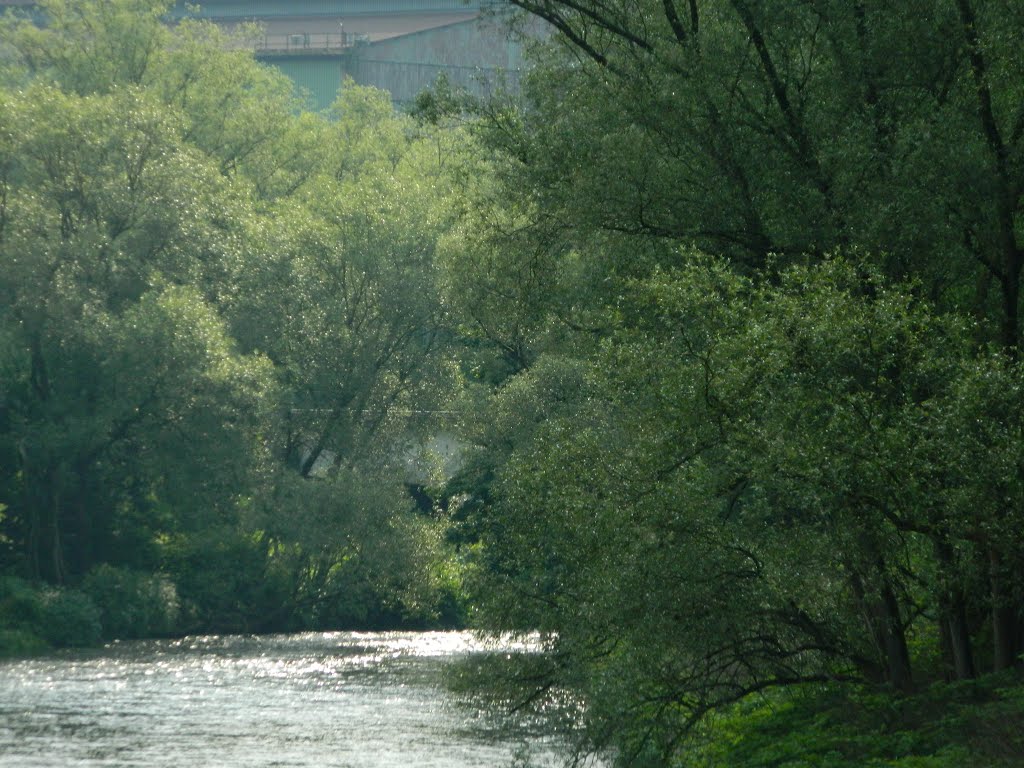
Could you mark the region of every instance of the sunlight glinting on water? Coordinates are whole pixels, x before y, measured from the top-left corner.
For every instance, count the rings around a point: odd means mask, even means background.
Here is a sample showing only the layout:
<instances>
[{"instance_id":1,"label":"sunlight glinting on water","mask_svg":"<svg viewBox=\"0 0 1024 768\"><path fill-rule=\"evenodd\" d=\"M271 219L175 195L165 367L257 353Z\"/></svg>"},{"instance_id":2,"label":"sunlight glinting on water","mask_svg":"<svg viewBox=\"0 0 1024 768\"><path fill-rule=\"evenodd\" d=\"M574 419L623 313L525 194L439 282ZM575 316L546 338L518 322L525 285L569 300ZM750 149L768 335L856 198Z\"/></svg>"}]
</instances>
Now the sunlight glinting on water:
<instances>
[{"instance_id":1,"label":"sunlight glinting on water","mask_svg":"<svg viewBox=\"0 0 1024 768\"><path fill-rule=\"evenodd\" d=\"M540 647L532 641L482 641L468 633L315 633L299 635L260 637L206 636L171 641L114 643L101 650L0 663L0 766L15 768L221 766L228 768L263 766L324 766L370 768L417 765L426 768L498 768L526 749L543 765L556 765L557 738L537 731L537 724L462 704L447 694L441 680L445 666L470 654L530 652Z\"/></svg>"}]
</instances>

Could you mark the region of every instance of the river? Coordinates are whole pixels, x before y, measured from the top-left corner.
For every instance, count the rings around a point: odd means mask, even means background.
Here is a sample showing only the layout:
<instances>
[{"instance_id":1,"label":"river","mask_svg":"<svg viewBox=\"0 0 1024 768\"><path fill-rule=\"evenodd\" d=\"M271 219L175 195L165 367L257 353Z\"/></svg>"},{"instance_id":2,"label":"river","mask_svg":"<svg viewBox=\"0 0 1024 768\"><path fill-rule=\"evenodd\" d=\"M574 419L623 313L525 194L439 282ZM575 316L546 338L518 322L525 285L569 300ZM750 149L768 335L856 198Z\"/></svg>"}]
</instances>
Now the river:
<instances>
[{"instance_id":1,"label":"river","mask_svg":"<svg viewBox=\"0 0 1024 768\"><path fill-rule=\"evenodd\" d=\"M534 765L557 766L558 740L527 720L513 718L502 711L484 711L448 694L441 679L446 666L470 654L527 650L521 647L487 648L467 632L420 633L313 633L259 637L223 636L115 643L98 650L67 652L40 658L0 662L0 765L4 768L157 768L179 766L210 768L306 767L365 768L499 768L521 760L526 752Z\"/></svg>"}]
</instances>

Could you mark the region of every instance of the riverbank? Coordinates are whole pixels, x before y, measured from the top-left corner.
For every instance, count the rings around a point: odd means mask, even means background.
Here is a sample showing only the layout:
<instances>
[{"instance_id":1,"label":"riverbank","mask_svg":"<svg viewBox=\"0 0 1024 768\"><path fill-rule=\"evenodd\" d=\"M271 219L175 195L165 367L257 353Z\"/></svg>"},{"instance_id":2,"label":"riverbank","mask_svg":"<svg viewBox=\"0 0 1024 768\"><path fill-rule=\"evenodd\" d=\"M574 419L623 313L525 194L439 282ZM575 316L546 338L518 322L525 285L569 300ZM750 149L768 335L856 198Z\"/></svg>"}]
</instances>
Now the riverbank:
<instances>
[{"instance_id":1,"label":"riverbank","mask_svg":"<svg viewBox=\"0 0 1024 768\"><path fill-rule=\"evenodd\" d=\"M58 648L81 647L99 644L103 636L100 608L82 591L32 584L16 577L2 577L0 581L0 658L38 655Z\"/></svg>"},{"instance_id":2,"label":"riverbank","mask_svg":"<svg viewBox=\"0 0 1024 768\"><path fill-rule=\"evenodd\" d=\"M844 682L786 687L749 695L737 704L711 713L677 740L675 756L667 759L661 751L666 744L653 736L653 729L621 751L623 767L640 768L1019 768L1024 765L1024 669L1015 669L958 682L944 682L935 668L932 679L921 679L914 694L901 694L886 686ZM537 696L536 681L545 678L544 658L526 656L499 661L494 658L466 663L452 682L460 692L478 696L481 701L513 702L557 718L566 699L563 692ZM579 721L570 713L562 723ZM589 717L583 709L574 714Z\"/></svg>"},{"instance_id":3,"label":"riverbank","mask_svg":"<svg viewBox=\"0 0 1024 768\"><path fill-rule=\"evenodd\" d=\"M1024 764L1024 671L1016 670L956 683L936 683L913 695L903 696L859 686L816 687L751 698L707 723L692 763L707 768L755 768L776 767L855 768L890 766L896 768L1018 768Z\"/></svg>"},{"instance_id":4,"label":"riverbank","mask_svg":"<svg viewBox=\"0 0 1024 768\"><path fill-rule=\"evenodd\" d=\"M247 614L236 609L235 614L213 622L196 618L203 614L181 597L174 583L161 574L148 574L102 565L91 572L77 588L36 583L12 576L0 576L0 659L35 656L61 649L97 647L108 641L177 638L189 635L216 634L266 635L285 632L344 630L381 631L457 630L465 628L464 609L453 597L439 604L439 610L404 613L381 604L368 604L360 613L326 626L291 615L299 613L293 606L284 605L284 610L275 610L279 620L256 615L250 606Z\"/></svg>"}]
</instances>

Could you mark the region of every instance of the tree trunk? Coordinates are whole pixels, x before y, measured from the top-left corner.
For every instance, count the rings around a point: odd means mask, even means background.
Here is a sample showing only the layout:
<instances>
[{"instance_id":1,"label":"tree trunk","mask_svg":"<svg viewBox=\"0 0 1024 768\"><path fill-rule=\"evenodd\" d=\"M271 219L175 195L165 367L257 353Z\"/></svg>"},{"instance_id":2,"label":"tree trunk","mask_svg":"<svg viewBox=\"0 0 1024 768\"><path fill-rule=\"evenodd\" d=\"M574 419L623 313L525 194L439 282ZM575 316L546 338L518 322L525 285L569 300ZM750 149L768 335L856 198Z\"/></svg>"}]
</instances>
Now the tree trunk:
<instances>
[{"instance_id":1,"label":"tree trunk","mask_svg":"<svg viewBox=\"0 0 1024 768\"><path fill-rule=\"evenodd\" d=\"M970 679L976 676L976 671L967 618L966 599L962 587L957 583L955 558L952 548L945 538L935 541L936 557L943 573L942 579L947 582L942 586L938 597L940 611L939 624L948 663L953 679L960 680Z\"/></svg>"},{"instance_id":2,"label":"tree trunk","mask_svg":"<svg viewBox=\"0 0 1024 768\"><path fill-rule=\"evenodd\" d=\"M44 489L48 502L47 506L49 511L49 536L47 557L48 565L46 578L54 584L63 584L66 579L66 571L64 559L62 530L60 481L59 472L51 470L47 474L47 484Z\"/></svg>"},{"instance_id":3,"label":"tree trunk","mask_svg":"<svg viewBox=\"0 0 1024 768\"><path fill-rule=\"evenodd\" d=\"M868 594L864 581L855 571L851 581L855 595L861 604L867 626L885 674L885 681L901 692L908 693L913 691L912 670L897 598L886 576L880 569L878 576L882 584L877 594Z\"/></svg>"},{"instance_id":4,"label":"tree trunk","mask_svg":"<svg viewBox=\"0 0 1024 768\"><path fill-rule=\"evenodd\" d=\"M28 566L28 575L31 580L38 581L42 577L40 560L39 556L41 535L39 518L38 513L31 503L25 503L24 508L24 514L27 520L27 529L24 543Z\"/></svg>"},{"instance_id":5,"label":"tree trunk","mask_svg":"<svg viewBox=\"0 0 1024 768\"><path fill-rule=\"evenodd\" d=\"M969 0L956 0L975 86L978 115L983 137L991 153L995 173L992 202L996 220L999 255L986 262L1003 283L1003 313L1001 333L1003 345L1014 360L1018 358L1020 339L1019 312L1021 271L1024 266L1024 254L1018 243L1016 218L1020 199L1020 188L1012 162L1011 147L1006 143L996 117L990 83L990 69L985 57L985 46L980 36L974 8Z\"/></svg>"},{"instance_id":6,"label":"tree trunk","mask_svg":"<svg viewBox=\"0 0 1024 768\"><path fill-rule=\"evenodd\" d=\"M900 614L898 601L889 581L884 579L880 604L881 612L880 621L885 630L885 650L889 681L896 689L909 694L913 691L912 671L902 618Z\"/></svg>"},{"instance_id":7,"label":"tree trunk","mask_svg":"<svg viewBox=\"0 0 1024 768\"><path fill-rule=\"evenodd\" d=\"M73 501L73 530L68 541L70 564L73 573L83 575L89 571L95 562L95 545L93 533L93 522L90 512L90 496L86 480L89 470L88 465L78 461L72 478L75 490L75 497Z\"/></svg>"},{"instance_id":8,"label":"tree trunk","mask_svg":"<svg viewBox=\"0 0 1024 768\"><path fill-rule=\"evenodd\" d=\"M1017 662L1018 641L1017 636L1017 619L1007 582L1003 557L996 549L990 549L989 556L993 645L993 669L998 672L1015 666Z\"/></svg>"},{"instance_id":9,"label":"tree trunk","mask_svg":"<svg viewBox=\"0 0 1024 768\"><path fill-rule=\"evenodd\" d=\"M976 669L973 658L973 653L966 615L966 608L962 595L957 594L953 602L945 608L946 612L942 619L949 638L954 678L958 680L973 679L976 675Z\"/></svg>"}]
</instances>

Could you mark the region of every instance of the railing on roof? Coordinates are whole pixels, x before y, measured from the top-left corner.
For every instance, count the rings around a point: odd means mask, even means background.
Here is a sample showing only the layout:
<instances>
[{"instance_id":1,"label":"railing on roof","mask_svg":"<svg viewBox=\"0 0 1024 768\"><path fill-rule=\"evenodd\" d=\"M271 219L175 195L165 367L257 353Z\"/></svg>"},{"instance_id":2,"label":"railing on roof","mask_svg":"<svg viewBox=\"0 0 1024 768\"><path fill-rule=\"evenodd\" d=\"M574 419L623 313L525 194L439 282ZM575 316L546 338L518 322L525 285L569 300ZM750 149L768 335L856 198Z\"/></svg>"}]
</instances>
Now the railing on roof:
<instances>
[{"instance_id":1,"label":"railing on roof","mask_svg":"<svg viewBox=\"0 0 1024 768\"><path fill-rule=\"evenodd\" d=\"M257 38L255 47L257 54L296 54L339 53L351 47L369 42L369 37L364 34L341 32L301 32L284 34L266 34Z\"/></svg>"}]
</instances>

